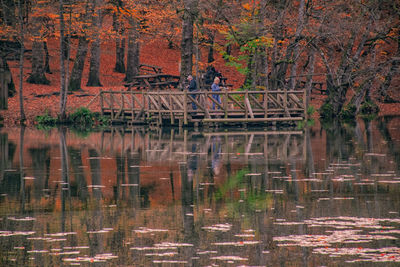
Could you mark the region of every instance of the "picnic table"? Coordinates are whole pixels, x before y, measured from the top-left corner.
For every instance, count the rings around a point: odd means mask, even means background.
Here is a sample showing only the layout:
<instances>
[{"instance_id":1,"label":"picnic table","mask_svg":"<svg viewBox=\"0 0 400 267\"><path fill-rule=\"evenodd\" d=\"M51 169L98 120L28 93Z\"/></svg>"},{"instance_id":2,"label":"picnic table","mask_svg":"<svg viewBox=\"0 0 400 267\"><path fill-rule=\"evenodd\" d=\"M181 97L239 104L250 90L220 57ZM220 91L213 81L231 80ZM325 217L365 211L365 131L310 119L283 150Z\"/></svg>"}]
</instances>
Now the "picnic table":
<instances>
[{"instance_id":1,"label":"picnic table","mask_svg":"<svg viewBox=\"0 0 400 267\"><path fill-rule=\"evenodd\" d=\"M139 72L144 75L149 74L161 74L162 72L162 68L158 66L141 63L139 66Z\"/></svg>"},{"instance_id":2,"label":"picnic table","mask_svg":"<svg viewBox=\"0 0 400 267\"><path fill-rule=\"evenodd\" d=\"M133 87L137 90L159 90L177 88L179 81L180 77L175 75L166 74L158 73L159 74L140 75L133 77L132 82L128 83L127 83L123 86L127 87L127 90L132 90Z\"/></svg>"}]
</instances>

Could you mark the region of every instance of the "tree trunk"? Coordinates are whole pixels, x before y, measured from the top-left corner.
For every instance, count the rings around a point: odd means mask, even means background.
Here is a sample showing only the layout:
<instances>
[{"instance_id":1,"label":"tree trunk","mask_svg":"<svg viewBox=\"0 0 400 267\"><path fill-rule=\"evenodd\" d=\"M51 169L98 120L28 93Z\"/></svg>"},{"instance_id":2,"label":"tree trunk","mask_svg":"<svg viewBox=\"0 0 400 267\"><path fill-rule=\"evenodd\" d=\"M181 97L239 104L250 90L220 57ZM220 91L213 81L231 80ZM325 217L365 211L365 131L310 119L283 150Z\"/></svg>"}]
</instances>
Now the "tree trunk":
<instances>
[{"instance_id":1,"label":"tree trunk","mask_svg":"<svg viewBox=\"0 0 400 267\"><path fill-rule=\"evenodd\" d=\"M43 45L45 53L45 72L50 74L52 73L50 69L49 62L49 53L48 49L47 42L43 42Z\"/></svg>"},{"instance_id":2,"label":"tree trunk","mask_svg":"<svg viewBox=\"0 0 400 267\"><path fill-rule=\"evenodd\" d=\"M208 36L208 43L209 47L208 52L208 58L207 62L210 63L211 63L215 60L214 57L214 44L215 34L213 33L209 33Z\"/></svg>"},{"instance_id":3,"label":"tree trunk","mask_svg":"<svg viewBox=\"0 0 400 267\"><path fill-rule=\"evenodd\" d=\"M184 8L182 28L181 54L180 82L180 87L183 88L183 84L187 76L192 74L193 60L193 28L194 20L197 15L197 10L198 0L184 0Z\"/></svg>"},{"instance_id":4,"label":"tree trunk","mask_svg":"<svg viewBox=\"0 0 400 267\"><path fill-rule=\"evenodd\" d=\"M94 33L93 40L91 46L90 52L91 56L90 58L89 75L87 86L102 86L100 79L100 56L101 52L100 45L100 39L98 31L100 31L101 27L101 11L100 6L101 0L93 0L94 12L92 23L94 27L93 27L97 32Z\"/></svg>"},{"instance_id":5,"label":"tree trunk","mask_svg":"<svg viewBox=\"0 0 400 267\"><path fill-rule=\"evenodd\" d=\"M64 54L65 48L64 29L65 28L64 21L64 5L63 0L59 0L59 5L60 27L60 117L61 121L62 121L66 119L66 104L67 100L66 83L65 76L66 78L65 69L65 59Z\"/></svg>"},{"instance_id":6,"label":"tree trunk","mask_svg":"<svg viewBox=\"0 0 400 267\"><path fill-rule=\"evenodd\" d=\"M138 75L139 71L139 41L138 43L139 34L137 28L137 24L136 20L132 19L130 21L130 28L128 31L129 36L128 37L128 44L127 65L125 81L127 82L131 82L133 77Z\"/></svg>"},{"instance_id":7,"label":"tree trunk","mask_svg":"<svg viewBox=\"0 0 400 267\"><path fill-rule=\"evenodd\" d=\"M305 0L300 0L300 3L298 11L298 21L295 36L294 45L291 63L292 63L291 70L291 72L289 82L289 90L295 90L297 70L299 53L300 49L300 45L299 43L301 39L301 35L305 26Z\"/></svg>"},{"instance_id":8,"label":"tree trunk","mask_svg":"<svg viewBox=\"0 0 400 267\"><path fill-rule=\"evenodd\" d=\"M309 66L308 67L308 74L306 78L306 82L304 90L306 90L306 104L305 109L307 109L309 105L311 93L313 78L312 74L314 73L315 59L315 49L313 48L311 48L308 61Z\"/></svg>"},{"instance_id":9,"label":"tree trunk","mask_svg":"<svg viewBox=\"0 0 400 267\"><path fill-rule=\"evenodd\" d=\"M19 15L20 31L19 35L20 41L20 45L19 66L19 97L20 117L20 121L22 122L23 126L26 119L26 118L24 110L23 99L23 72L25 47L24 45L25 31L25 27L23 15L22 6L21 1L19 1Z\"/></svg>"},{"instance_id":10,"label":"tree trunk","mask_svg":"<svg viewBox=\"0 0 400 267\"><path fill-rule=\"evenodd\" d=\"M124 31L123 25L118 16L114 14L113 18L113 22L114 30L117 34L118 36L116 39L116 62L114 70L119 73L125 73L125 66L124 62L125 56L125 43L126 39L123 37Z\"/></svg>"},{"instance_id":11,"label":"tree trunk","mask_svg":"<svg viewBox=\"0 0 400 267\"><path fill-rule=\"evenodd\" d=\"M388 72L385 77L385 79L378 89L379 96L378 99L379 101L384 103L388 103L399 102L397 101L396 101L388 95L388 90L391 84L392 78L398 71L400 64L400 35L398 32L397 41L397 52L396 50L395 58L392 59L392 63L390 68Z\"/></svg>"},{"instance_id":12,"label":"tree trunk","mask_svg":"<svg viewBox=\"0 0 400 267\"><path fill-rule=\"evenodd\" d=\"M273 30L274 43L272 51L270 69L271 74L269 78L270 86L269 86L271 90L275 90L280 89L285 86L285 78L282 74L281 68L282 62L278 63L280 61L278 48L280 40L281 42L284 38L284 20L286 16L287 12L287 6L289 1L283 0L279 6L279 14L274 25Z\"/></svg>"},{"instance_id":13,"label":"tree trunk","mask_svg":"<svg viewBox=\"0 0 400 267\"><path fill-rule=\"evenodd\" d=\"M125 56L125 45L126 39L124 38L117 38L116 43L116 60L115 71L119 73L125 73L125 66L124 62Z\"/></svg>"},{"instance_id":14,"label":"tree trunk","mask_svg":"<svg viewBox=\"0 0 400 267\"><path fill-rule=\"evenodd\" d=\"M71 74L69 82L69 90L74 91L82 90L81 89L81 85L82 75L84 68L86 58L88 49L88 46L89 42L85 36L81 36L79 39L78 47L77 52Z\"/></svg>"},{"instance_id":15,"label":"tree trunk","mask_svg":"<svg viewBox=\"0 0 400 267\"><path fill-rule=\"evenodd\" d=\"M30 75L27 80L28 83L37 84L50 84L50 81L46 78L45 74L44 53L44 46L42 41L34 41L32 45L32 70Z\"/></svg>"}]
</instances>

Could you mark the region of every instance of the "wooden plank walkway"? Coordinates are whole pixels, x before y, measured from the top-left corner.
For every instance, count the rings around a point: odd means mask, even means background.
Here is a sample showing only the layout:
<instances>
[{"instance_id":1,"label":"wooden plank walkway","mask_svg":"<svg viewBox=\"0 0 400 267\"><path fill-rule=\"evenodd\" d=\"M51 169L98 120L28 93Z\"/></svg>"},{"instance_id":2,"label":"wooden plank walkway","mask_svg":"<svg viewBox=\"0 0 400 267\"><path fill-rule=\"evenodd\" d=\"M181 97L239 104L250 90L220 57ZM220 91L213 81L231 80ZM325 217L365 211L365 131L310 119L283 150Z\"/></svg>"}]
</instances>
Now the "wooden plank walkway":
<instances>
[{"instance_id":1,"label":"wooden plank walkway","mask_svg":"<svg viewBox=\"0 0 400 267\"><path fill-rule=\"evenodd\" d=\"M109 116L114 123L126 123L130 125L140 124L175 125L179 125L231 123L254 123L261 124L274 121L282 121L287 122L300 121L304 119L306 115L305 110L305 90L289 91L284 90L276 91L233 91L223 90L219 92L202 91L192 92L171 90L169 91L101 91L99 95L102 115ZM221 103L216 100L216 95L220 95ZM193 102L197 108L193 109Z\"/></svg>"}]
</instances>

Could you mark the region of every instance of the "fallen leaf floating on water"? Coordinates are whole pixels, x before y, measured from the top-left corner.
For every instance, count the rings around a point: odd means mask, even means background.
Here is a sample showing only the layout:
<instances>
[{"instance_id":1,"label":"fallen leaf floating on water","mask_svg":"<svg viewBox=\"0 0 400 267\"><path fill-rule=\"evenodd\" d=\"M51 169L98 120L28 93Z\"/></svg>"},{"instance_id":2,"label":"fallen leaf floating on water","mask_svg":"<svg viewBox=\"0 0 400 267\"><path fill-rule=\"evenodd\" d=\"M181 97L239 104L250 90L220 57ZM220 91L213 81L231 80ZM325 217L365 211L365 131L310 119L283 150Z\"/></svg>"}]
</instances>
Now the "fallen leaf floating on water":
<instances>
[{"instance_id":1,"label":"fallen leaf floating on water","mask_svg":"<svg viewBox=\"0 0 400 267\"><path fill-rule=\"evenodd\" d=\"M151 233L160 232L167 232L170 230L162 229L152 229L144 227L139 227L139 229L133 231L136 233L143 234Z\"/></svg>"},{"instance_id":2,"label":"fallen leaf floating on water","mask_svg":"<svg viewBox=\"0 0 400 267\"><path fill-rule=\"evenodd\" d=\"M219 252L215 251L197 251L196 254L201 255L213 254L217 254Z\"/></svg>"},{"instance_id":3,"label":"fallen leaf floating on water","mask_svg":"<svg viewBox=\"0 0 400 267\"><path fill-rule=\"evenodd\" d=\"M376 231L370 232L370 234L400 234L400 230L380 230Z\"/></svg>"},{"instance_id":4,"label":"fallen leaf floating on water","mask_svg":"<svg viewBox=\"0 0 400 267\"><path fill-rule=\"evenodd\" d=\"M235 242L222 242L212 243L212 245L221 246L239 246L252 245L259 244L262 242L260 241L239 241Z\"/></svg>"},{"instance_id":5,"label":"fallen leaf floating on water","mask_svg":"<svg viewBox=\"0 0 400 267\"><path fill-rule=\"evenodd\" d=\"M253 234L236 234L233 236L237 237L246 238L252 238L256 236Z\"/></svg>"},{"instance_id":6,"label":"fallen leaf floating on water","mask_svg":"<svg viewBox=\"0 0 400 267\"><path fill-rule=\"evenodd\" d=\"M202 227L202 229L203 229L210 232L216 232L218 231L223 232L227 232L231 230L232 226L232 225L227 223L225 224L217 224L210 226Z\"/></svg>"},{"instance_id":7,"label":"fallen leaf floating on water","mask_svg":"<svg viewBox=\"0 0 400 267\"><path fill-rule=\"evenodd\" d=\"M333 256L357 256L360 258L346 261L347 263L364 262L400 262L400 248L396 247L376 248L378 249L370 248L364 248L361 247L357 248L317 248L312 251L316 254L321 254Z\"/></svg>"},{"instance_id":8,"label":"fallen leaf floating on water","mask_svg":"<svg viewBox=\"0 0 400 267\"><path fill-rule=\"evenodd\" d=\"M103 228L103 229L95 231L87 231L88 234L96 234L107 233L113 230L113 228Z\"/></svg>"},{"instance_id":9,"label":"fallen leaf floating on water","mask_svg":"<svg viewBox=\"0 0 400 267\"><path fill-rule=\"evenodd\" d=\"M70 255L77 255L81 253L80 251L65 251L63 252L53 252L48 255L52 255L55 256Z\"/></svg>"},{"instance_id":10,"label":"fallen leaf floating on water","mask_svg":"<svg viewBox=\"0 0 400 267\"><path fill-rule=\"evenodd\" d=\"M364 235L358 234L362 230L346 230L342 231L333 231L331 235L294 235L275 237L272 239L277 242L291 242L289 243L281 243L277 246L289 246L312 247L321 247L330 246L337 243L364 243L371 242L374 240L394 240L398 239L392 236L382 235Z\"/></svg>"},{"instance_id":11,"label":"fallen leaf floating on water","mask_svg":"<svg viewBox=\"0 0 400 267\"><path fill-rule=\"evenodd\" d=\"M247 173L249 174L245 174L245 176L260 176L263 174L259 173Z\"/></svg>"},{"instance_id":12,"label":"fallen leaf floating on water","mask_svg":"<svg viewBox=\"0 0 400 267\"><path fill-rule=\"evenodd\" d=\"M372 153L366 153L363 155L367 156L371 156L382 157L386 156L386 154Z\"/></svg>"},{"instance_id":13,"label":"fallen leaf floating on water","mask_svg":"<svg viewBox=\"0 0 400 267\"><path fill-rule=\"evenodd\" d=\"M213 260L230 261L247 261L248 259L249 258L245 258L237 256L215 256L217 257L212 257L209 259Z\"/></svg>"},{"instance_id":14,"label":"fallen leaf floating on water","mask_svg":"<svg viewBox=\"0 0 400 267\"><path fill-rule=\"evenodd\" d=\"M78 233L74 232L59 232L61 233L46 234L45 235L45 236L58 237L70 235L75 235Z\"/></svg>"},{"instance_id":15,"label":"fallen leaf floating on water","mask_svg":"<svg viewBox=\"0 0 400 267\"><path fill-rule=\"evenodd\" d=\"M396 175L392 173L383 173L381 174L371 174L371 177L391 177Z\"/></svg>"},{"instance_id":16,"label":"fallen leaf floating on water","mask_svg":"<svg viewBox=\"0 0 400 267\"><path fill-rule=\"evenodd\" d=\"M49 251L47 250L30 250L32 251L27 251L27 253L36 253L40 254L49 253Z\"/></svg>"},{"instance_id":17,"label":"fallen leaf floating on water","mask_svg":"<svg viewBox=\"0 0 400 267\"><path fill-rule=\"evenodd\" d=\"M303 225L306 223L304 222L274 222L275 225L285 225L289 226L296 225Z\"/></svg>"},{"instance_id":18,"label":"fallen leaf floating on water","mask_svg":"<svg viewBox=\"0 0 400 267\"><path fill-rule=\"evenodd\" d=\"M91 188L95 188L93 189L100 188L105 188L105 186L103 185L89 185L86 187Z\"/></svg>"},{"instance_id":19,"label":"fallen leaf floating on water","mask_svg":"<svg viewBox=\"0 0 400 267\"><path fill-rule=\"evenodd\" d=\"M146 256L150 256L165 257L171 257L179 254L177 253L179 252L167 252L163 253L148 253L144 255Z\"/></svg>"},{"instance_id":20,"label":"fallen leaf floating on water","mask_svg":"<svg viewBox=\"0 0 400 267\"><path fill-rule=\"evenodd\" d=\"M193 245L194 244L182 243L177 243L165 242L161 242L163 243L155 244L153 245L156 247L192 247Z\"/></svg>"},{"instance_id":21,"label":"fallen leaf floating on water","mask_svg":"<svg viewBox=\"0 0 400 267\"><path fill-rule=\"evenodd\" d=\"M37 218L29 217L17 218L13 217L9 217L6 219L13 221L35 221L36 219Z\"/></svg>"},{"instance_id":22,"label":"fallen leaf floating on water","mask_svg":"<svg viewBox=\"0 0 400 267\"><path fill-rule=\"evenodd\" d=\"M185 264L189 263L187 261L175 260L156 260L152 262L155 263L164 263L179 264Z\"/></svg>"},{"instance_id":23,"label":"fallen leaf floating on water","mask_svg":"<svg viewBox=\"0 0 400 267\"><path fill-rule=\"evenodd\" d=\"M90 263L97 262L105 262L108 260L119 258L111 253L105 253L103 254L97 254L96 256L92 257L85 257L67 258L63 258L63 261L68 262L92 262Z\"/></svg>"},{"instance_id":24,"label":"fallen leaf floating on water","mask_svg":"<svg viewBox=\"0 0 400 267\"><path fill-rule=\"evenodd\" d=\"M163 247L157 246L159 247L131 247L130 250L144 251L149 250L170 250L168 249L174 250L178 249L177 247L167 246Z\"/></svg>"},{"instance_id":25,"label":"fallen leaf floating on water","mask_svg":"<svg viewBox=\"0 0 400 267\"><path fill-rule=\"evenodd\" d=\"M34 234L37 232L31 231L0 231L0 237L15 236L25 236Z\"/></svg>"}]
</instances>

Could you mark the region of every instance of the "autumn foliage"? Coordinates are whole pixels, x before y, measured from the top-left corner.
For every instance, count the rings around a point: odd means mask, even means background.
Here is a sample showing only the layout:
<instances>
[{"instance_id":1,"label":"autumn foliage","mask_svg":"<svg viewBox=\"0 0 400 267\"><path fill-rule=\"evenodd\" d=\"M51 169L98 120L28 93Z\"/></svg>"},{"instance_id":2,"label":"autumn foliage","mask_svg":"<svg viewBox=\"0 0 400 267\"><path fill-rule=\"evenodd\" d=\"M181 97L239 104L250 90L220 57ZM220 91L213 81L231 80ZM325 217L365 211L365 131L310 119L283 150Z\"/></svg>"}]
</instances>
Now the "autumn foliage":
<instances>
[{"instance_id":1,"label":"autumn foliage","mask_svg":"<svg viewBox=\"0 0 400 267\"><path fill-rule=\"evenodd\" d=\"M58 1L39 0L35 1L5 1L1 8L0 24L1 50L2 61L10 68L15 88L22 88L23 104L28 123L32 123L35 116L47 111L55 116L59 115L60 69L60 54L65 56L66 82L76 78L73 68L79 57L83 64L83 69L78 71L78 90L67 96L66 102L67 113L87 104L101 89L121 90L129 72L136 76L139 62L160 66L167 73L179 75L185 63L181 61L183 50L192 58L191 72L197 76L209 65L213 65L227 78L233 89L269 90L303 88L314 106L328 105L334 116L339 116L343 109L353 105L357 114L362 104L370 101L378 104L381 114L399 114L399 94L394 88L399 84L398 75L400 48L398 1L359 0L355 1L315 1L311 0L287 1L248 0L244 1L212 0L188 0L182 1L150 0L132 1L116 0ZM14 124L19 120L21 106L17 95L9 99L8 110L0 112L6 124ZM188 9L193 23L192 41L188 47L184 42L186 37L182 23L188 15ZM313 86L315 82L322 83L325 95L315 94ZM64 35L60 35L60 17L63 13ZM22 47L24 48L24 60L17 59ZM64 51L60 51L60 37L66 45ZM98 111L98 105L94 102L89 108ZM18 67L23 69L23 77L19 77ZM89 82L95 74L98 83ZM12 50L5 44L16 44ZM77 52L86 49L84 55ZM60 14L61 3L64 9ZM96 51L97 41L100 47Z\"/></svg>"}]
</instances>

